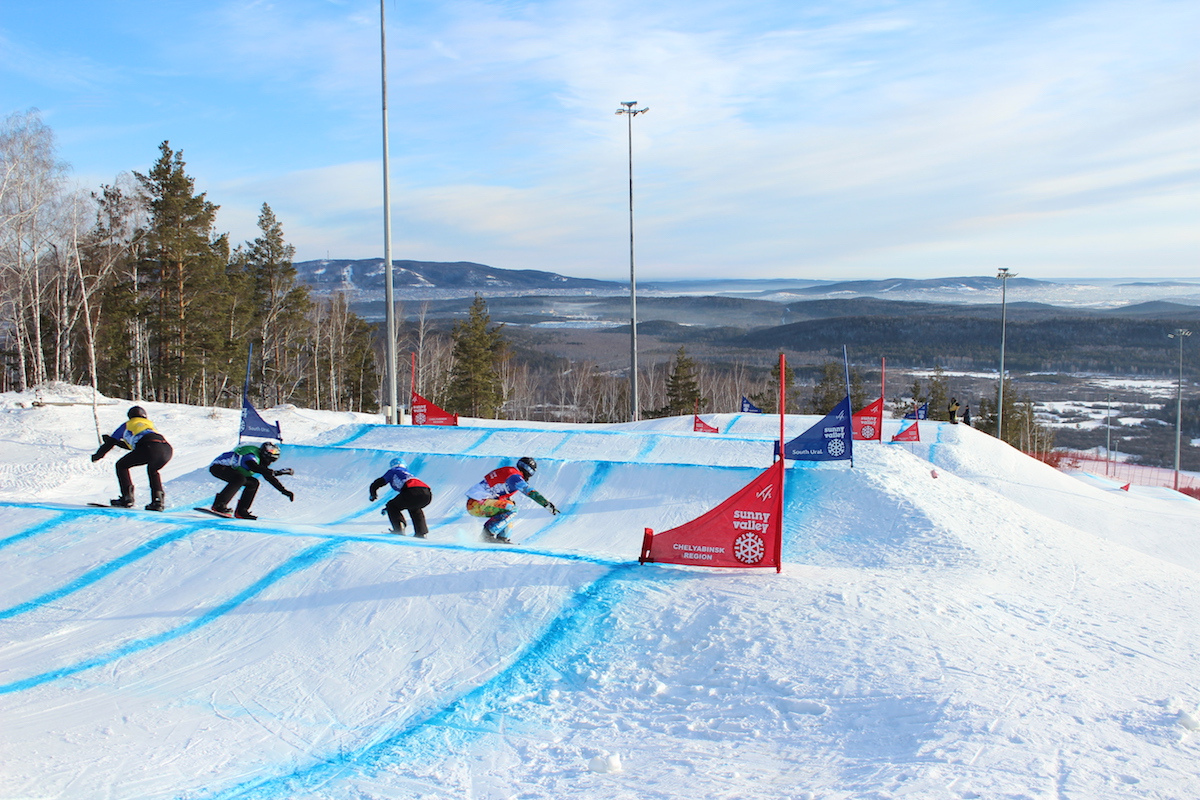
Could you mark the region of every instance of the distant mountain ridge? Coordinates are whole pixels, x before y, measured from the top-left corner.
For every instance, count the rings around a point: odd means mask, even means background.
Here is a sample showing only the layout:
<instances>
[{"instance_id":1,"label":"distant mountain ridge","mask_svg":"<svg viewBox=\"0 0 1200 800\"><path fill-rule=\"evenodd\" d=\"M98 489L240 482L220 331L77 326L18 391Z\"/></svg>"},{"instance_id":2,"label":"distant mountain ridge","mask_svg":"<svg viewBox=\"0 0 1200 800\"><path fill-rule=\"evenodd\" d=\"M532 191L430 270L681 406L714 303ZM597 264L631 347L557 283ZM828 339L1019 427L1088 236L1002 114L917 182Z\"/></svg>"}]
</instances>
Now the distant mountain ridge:
<instances>
[{"instance_id":1,"label":"distant mountain ridge","mask_svg":"<svg viewBox=\"0 0 1200 800\"><path fill-rule=\"evenodd\" d=\"M393 285L395 289L509 292L619 290L624 285L614 282L570 277L538 270L505 270L471 262L431 262L407 260L393 260ZM345 290L365 292L382 292L385 288L384 259L322 259L295 263L298 280L319 292Z\"/></svg>"},{"instance_id":2,"label":"distant mountain ridge","mask_svg":"<svg viewBox=\"0 0 1200 800\"><path fill-rule=\"evenodd\" d=\"M639 298L697 296L757 299L785 305L799 300L869 298L902 302L966 305L999 303L1002 283L993 275L921 279L897 278L878 280L831 281L804 277L751 279L741 277L669 280L644 280L639 283ZM468 297L478 293L489 299L507 297L599 297L628 296L628 282L571 277L548 271L503 269L473 262L440 262L393 260L393 285L398 300L439 300ZM1200 306L1200 279L1194 282L1173 280L1123 282L1118 280L1068 281L1013 277L1007 283L1009 308L1025 301L1061 307L1115 308L1162 301ZM317 293L352 292L355 302L370 303L384 300L384 259L369 259L321 259L294 263L300 281ZM1174 315L1178 309L1163 309L1166 316Z\"/></svg>"}]
</instances>

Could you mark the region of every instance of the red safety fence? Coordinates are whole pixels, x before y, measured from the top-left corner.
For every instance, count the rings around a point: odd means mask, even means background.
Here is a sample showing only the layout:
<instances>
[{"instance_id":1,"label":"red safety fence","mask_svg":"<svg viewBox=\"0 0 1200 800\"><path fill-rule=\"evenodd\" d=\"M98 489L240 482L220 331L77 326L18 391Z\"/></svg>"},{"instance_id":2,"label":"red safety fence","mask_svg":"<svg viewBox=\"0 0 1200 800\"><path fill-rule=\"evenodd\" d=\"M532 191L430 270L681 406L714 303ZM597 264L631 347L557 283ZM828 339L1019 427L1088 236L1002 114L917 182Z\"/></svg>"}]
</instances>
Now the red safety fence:
<instances>
[{"instance_id":1,"label":"red safety fence","mask_svg":"<svg viewBox=\"0 0 1200 800\"><path fill-rule=\"evenodd\" d=\"M1093 452L1061 450L1053 450L1048 452L1032 452L1026 454L1064 471L1085 471L1095 475L1104 476L1126 484L1175 488L1175 470L1168 468L1150 466L1124 461L1108 460ZM1200 480L1192 474L1180 471L1179 476L1179 491L1200 500Z\"/></svg>"}]
</instances>

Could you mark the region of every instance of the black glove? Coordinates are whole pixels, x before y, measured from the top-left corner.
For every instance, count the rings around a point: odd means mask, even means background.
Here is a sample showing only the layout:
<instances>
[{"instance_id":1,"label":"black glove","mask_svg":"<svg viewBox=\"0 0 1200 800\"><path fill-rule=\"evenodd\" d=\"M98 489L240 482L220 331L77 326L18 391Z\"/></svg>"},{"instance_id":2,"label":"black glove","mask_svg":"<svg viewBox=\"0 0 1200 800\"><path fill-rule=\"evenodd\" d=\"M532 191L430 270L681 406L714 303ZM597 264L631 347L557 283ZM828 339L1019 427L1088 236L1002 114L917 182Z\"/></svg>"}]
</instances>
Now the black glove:
<instances>
[{"instance_id":1,"label":"black glove","mask_svg":"<svg viewBox=\"0 0 1200 800\"><path fill-rule=\"evenodd\" d=\"M287 497L290 502L294 500L294 493L288 490L285 490L281 493L286 497Z\"/></svg>"},{"instance_id":2,"label":"black glove","mask_svg":"<svg viewBox=\"0 0 1200 800\"><path fill-rule=\"evenodd\" d=\"M370 501L374 502L375 501L377 500L377 494L375 491L371 491L369 495Z\"/></svg>"},{"instance_id":3,"label":"black glove","mask_svg":"<svg viewBox=\"0 0 1200 800\"><path fill-rule=\"evenodd\" d=\"M97 452L91 455L91 462L97 462L105 456L101 452Z\"/></svg>"},{"instance_id":4,"label":"black glove","mask_svg":"<svg viewBox=\"0 0 1200 800\"><path fill-rule=\"evenodd\" d=\"M550 512L552 516L557 516L560 512L555 505L551 501L547 501L546 509Z\"/></svg>"},{"instance_id":5,"label":"black glove","mask_svg":"<svg viewBox=\"0 0 1200 800\"><path fill-rule=\"evenodd\" d=\"M281 468L273 471L275 476L289 476L295 474L293 468Z\"/></svg>"}]
</instances>

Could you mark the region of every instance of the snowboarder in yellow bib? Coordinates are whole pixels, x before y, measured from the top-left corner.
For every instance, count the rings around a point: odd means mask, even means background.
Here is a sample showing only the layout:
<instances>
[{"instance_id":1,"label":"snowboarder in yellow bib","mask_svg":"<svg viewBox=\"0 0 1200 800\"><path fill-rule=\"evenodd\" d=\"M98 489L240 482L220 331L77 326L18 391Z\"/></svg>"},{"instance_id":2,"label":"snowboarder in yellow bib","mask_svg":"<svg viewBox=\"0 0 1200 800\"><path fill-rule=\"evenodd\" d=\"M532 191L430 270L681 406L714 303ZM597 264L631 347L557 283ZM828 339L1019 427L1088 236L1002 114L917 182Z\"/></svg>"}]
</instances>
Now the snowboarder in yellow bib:
<instances>
[{"instance_id":1,"label":"snowboarder in yellow bib","mask_svg":"<svg viewBox=\"0 0 1200 800\"><path fill-rule=\"evenodd\" d=\"M110 501L111 506L130 509L134 504L134 487L130 472L132 467L146 465L152 501L144 509L152 511L164 511L165 495L159 471L170 461L173 455L172 447L147 418L147 412L140 406L134 406L127 411L128 420L118 427L111 436L105 435L101 447L90 457L93 462L99 461L115 446L131 451L116 462L116 470L121 496Z\"/></svg>"}]
</instances>

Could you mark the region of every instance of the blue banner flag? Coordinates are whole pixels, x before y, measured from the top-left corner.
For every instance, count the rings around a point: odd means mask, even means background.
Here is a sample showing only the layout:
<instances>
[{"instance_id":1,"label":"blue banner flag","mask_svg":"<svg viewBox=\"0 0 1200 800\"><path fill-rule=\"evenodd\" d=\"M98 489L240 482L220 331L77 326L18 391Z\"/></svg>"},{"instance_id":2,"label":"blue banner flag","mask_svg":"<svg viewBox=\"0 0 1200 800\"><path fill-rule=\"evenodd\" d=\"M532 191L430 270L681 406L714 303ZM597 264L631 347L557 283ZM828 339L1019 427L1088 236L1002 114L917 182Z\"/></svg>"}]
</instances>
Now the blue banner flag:
<instances>
[{"instance_id":1,"label":"blue banner flag","mask_svg":"<svg viewBox=\"0 0 1200 800\"><path fill-rule=\"evenodd\" d=\"M825 417L815 425L784 445L784 457L793 460L821 461L842 460L851 460L853 435L851 406L848 395Z\"/></svg>"},{"instance_id":2,"label":"blue banner flag","mask_svg":"<svg viewBox=\"0 0 1200 800\"><path fill-rule=\"evenodd\" d=\"M282 440L279 423L271 424L266 422L253 407L244 395L239 438L246 436Z\"/></svg>"},{"instance_id":3,"label":"blue banner flag","mask_svg":"<svg viewBox=\"0 0 1200 800\"><path fill-rule=\"evenodd\" d=\"M744 396L741 397L741 413L763 413L761 409L757 407Z\"/></svg>"},{"instance_id":4,"label":"blue banner flag","mask_svg":"<svg viewBox=\"0 0 1200 800\"><path fill-rule=\"evenodd\" d=\"M926 420L928 417L928 401L915 410L907 413L902 419L909 419Z\"/></svg>"}]
</instances>

